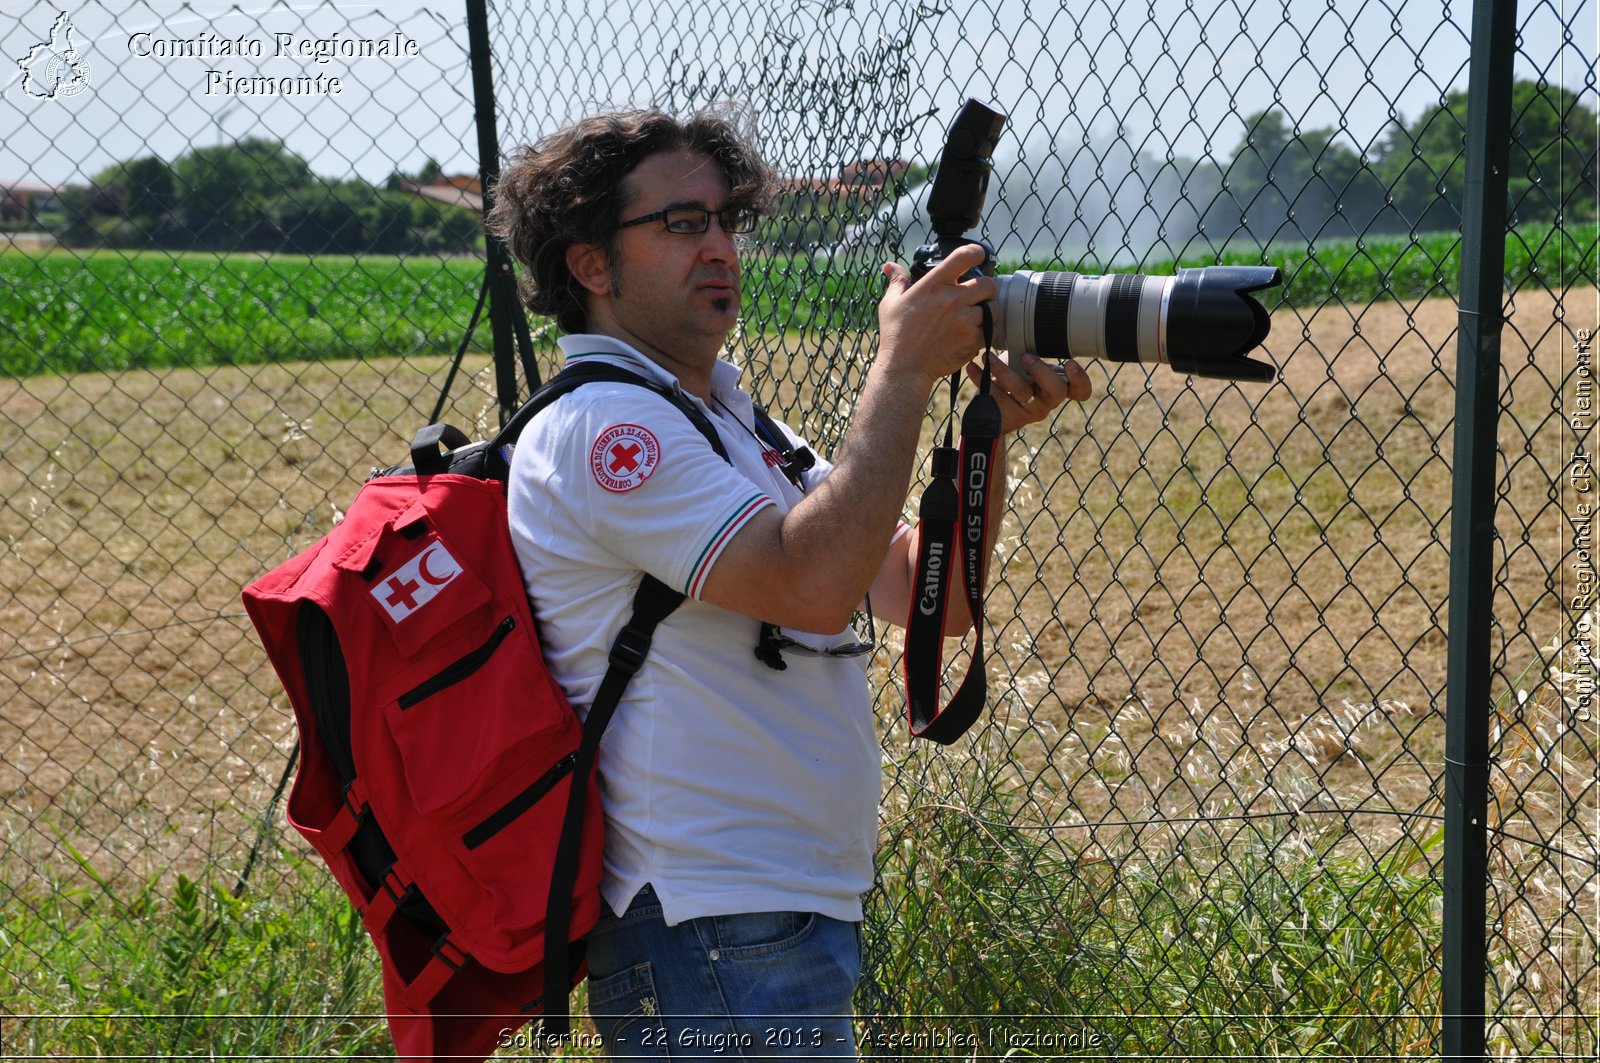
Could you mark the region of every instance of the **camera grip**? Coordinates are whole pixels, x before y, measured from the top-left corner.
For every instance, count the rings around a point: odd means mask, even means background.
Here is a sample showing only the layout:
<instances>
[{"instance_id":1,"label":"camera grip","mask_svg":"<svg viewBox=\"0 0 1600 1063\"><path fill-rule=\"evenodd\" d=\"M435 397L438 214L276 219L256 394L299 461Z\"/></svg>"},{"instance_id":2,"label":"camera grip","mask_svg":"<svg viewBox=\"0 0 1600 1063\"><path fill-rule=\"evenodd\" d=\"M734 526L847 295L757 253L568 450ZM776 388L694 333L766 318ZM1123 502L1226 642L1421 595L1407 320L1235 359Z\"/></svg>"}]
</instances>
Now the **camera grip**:
<instances>
[{"instance_id":1,"label":"camera grip","mask_svg":"<svg viewBox=\"0 0 1600 1063\"><path fill-rule=\"evenodd\" d=\"M919 246L914 253L910 270L910 275L913 283L931 271L939 262L958 249L970 244L982 247L985 253L984 262L961 276L960 281L983 276L994 276L996 267L994 248L987 241L960 236L940 237L936 243Z\"/></svg>"}]
</instances>

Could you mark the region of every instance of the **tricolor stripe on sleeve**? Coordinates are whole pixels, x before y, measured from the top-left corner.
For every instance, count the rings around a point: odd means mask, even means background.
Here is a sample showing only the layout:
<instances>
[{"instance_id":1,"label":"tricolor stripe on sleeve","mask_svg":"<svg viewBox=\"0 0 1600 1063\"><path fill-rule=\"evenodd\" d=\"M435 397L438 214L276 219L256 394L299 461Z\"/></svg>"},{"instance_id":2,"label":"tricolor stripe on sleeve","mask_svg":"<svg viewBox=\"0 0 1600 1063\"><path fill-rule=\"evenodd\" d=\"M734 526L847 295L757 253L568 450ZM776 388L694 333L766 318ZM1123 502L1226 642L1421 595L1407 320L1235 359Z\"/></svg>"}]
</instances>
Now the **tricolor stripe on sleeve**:
<instances>
[{"instance_id":1,"label":"tricolor stripe on sleeve","mask_svg":"<svg viewBox=\"0 0 1600 1063\"><path fill-rule=\"evenodd\" d=\"M740 505L734 513L718 528L697 559L686 588L686 594L698 601L703 590L704 582L715 561L732 537L757 513L769 506L775 505L775 501L763 493L757 493Z\"/></svg>"}]
</instances>

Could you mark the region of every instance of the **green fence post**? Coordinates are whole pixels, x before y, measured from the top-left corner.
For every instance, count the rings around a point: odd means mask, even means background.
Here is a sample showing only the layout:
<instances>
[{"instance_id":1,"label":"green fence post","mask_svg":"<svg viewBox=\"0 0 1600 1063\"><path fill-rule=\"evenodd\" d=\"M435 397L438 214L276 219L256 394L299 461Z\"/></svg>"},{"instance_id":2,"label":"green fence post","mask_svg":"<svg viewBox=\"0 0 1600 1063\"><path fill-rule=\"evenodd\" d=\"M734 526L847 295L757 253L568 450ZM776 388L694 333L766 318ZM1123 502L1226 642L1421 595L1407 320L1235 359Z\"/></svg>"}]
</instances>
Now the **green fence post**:
<instances>
[{"instance_id":1,"label":"green fence post","mask_svg":"<svg viewBox=\"0 0 1600 1063\"><path fill-rule=\"evenodd\" d=\"M1484 1059L1486 1050L1487 901L1487 815L1493 589L1496 438L1500 396L1500 339L1504 321L1504 273L1512 72L1516 25L1516 0L1478 0L1474 5L1468 94L1456 412L1455 416L1446 707L1445 836L1443 900L1442 1045L1444 1059Z\"/></svg>"}]
</instances>

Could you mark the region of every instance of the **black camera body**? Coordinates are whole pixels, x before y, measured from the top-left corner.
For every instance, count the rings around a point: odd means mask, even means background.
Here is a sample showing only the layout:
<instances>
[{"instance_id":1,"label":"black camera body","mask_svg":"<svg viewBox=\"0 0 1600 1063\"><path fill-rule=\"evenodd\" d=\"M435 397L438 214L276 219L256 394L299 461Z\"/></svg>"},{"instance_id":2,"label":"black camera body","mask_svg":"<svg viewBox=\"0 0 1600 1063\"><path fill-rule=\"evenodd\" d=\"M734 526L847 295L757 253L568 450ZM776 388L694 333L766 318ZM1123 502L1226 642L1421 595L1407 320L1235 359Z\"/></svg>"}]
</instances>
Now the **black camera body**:
<instances>
[{"instance_id":1,"label":"black camera body","mask_svg":"<svg viewBox=\"0 0 1600 1063\"><path fill-rule=\"evenodd\" d=\"M968 275L993 275L999 289L994 312L994 346L1013 353L1060 359L1084 357L1167 365L1176 371L1210 378L1270 382L1277 376L1275 366L1245 356L1267 339L1271 317L1251 293L1282 284L1282 271L1272 266L1221 266L1181 269L1173 277L1132 274L1085 275L1066 271L1022 271L995 277L995 249L968 234L979 227L992 169L992 156L1008 119L975 100L968 100L950 127L927 204L934 240L916 249L910 273L916 281L957 248L976 243L986 249L985 261Z\"/></svg>"}]
</instances>

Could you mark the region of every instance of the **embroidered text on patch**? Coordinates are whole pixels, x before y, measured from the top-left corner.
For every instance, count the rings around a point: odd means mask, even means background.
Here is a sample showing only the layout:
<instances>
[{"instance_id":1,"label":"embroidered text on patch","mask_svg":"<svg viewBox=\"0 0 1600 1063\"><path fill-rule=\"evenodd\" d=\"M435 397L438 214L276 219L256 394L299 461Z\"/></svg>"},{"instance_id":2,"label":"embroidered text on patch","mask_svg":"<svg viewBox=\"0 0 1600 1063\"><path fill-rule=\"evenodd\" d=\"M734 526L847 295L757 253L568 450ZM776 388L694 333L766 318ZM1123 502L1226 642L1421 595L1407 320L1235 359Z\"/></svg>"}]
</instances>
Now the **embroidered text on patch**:
<instances>
[{"instance_id":1,"label":"embroidered text on patch","mask_svg":"<svg viewBox=\"0 0 1600 1063\"><path fill-rule=\"evenodd\" d=\"M649 430L635 424L619 424L604 430L597 438L591 450L591 467L597 483L608 491L625 492L637 488L652 475L659 463L661 455L659 443Z\"/></svg>"}]
</instances>

